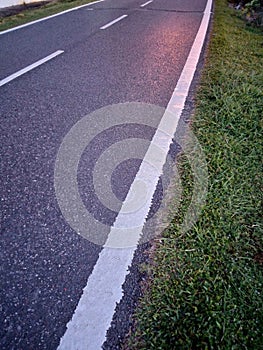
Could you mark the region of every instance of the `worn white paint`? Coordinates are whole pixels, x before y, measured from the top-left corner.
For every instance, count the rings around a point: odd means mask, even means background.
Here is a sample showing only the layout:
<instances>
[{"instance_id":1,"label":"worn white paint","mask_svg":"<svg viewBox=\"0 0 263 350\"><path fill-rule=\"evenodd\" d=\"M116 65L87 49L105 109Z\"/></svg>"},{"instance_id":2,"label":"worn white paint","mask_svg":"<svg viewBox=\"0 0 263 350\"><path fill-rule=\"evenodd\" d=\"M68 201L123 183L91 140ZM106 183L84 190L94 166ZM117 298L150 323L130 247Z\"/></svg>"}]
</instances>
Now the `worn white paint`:
<instances>
[{"instance_id":1,"label":"worn white paint","mask_svg":"<svg viewBox=\"0 0 263 350\"><path fill-rule=\"evenodd\" d=\"M153 2L153 0L149 0L151 1L148 1L145 3L141 5L140 6L140 7L144 7Z\"/></svg>"},{"instance_id":2,"label":"worn white paint","mask_svg":"<svg viewBox=\"0 0 263 350\"><path fill-rule=\"evenodd\" d=\"M114 20L108 23L100 28L101 29L103 30L108 28L114 24L127 17L129 15L123 15Z\"/></svg>"},{"instance_id":3,"label":"worn white paint","mask_svg":"<svg viewBox=\"0 0 263 350\"><path fill-rule=\"evenodd\" d=\"M4 8L13 6L26 4L38 2L43 1L49 1L47 0L0 0L0 8Z\"/></svg>"},{"instance_id":4,"label":"worn white paint","mask_svg":"<svg viewBox=\"0 0 263 350\"><path fill-rule=\"evenodd\" d=\"M19 77L41 65L52 59L61 54L65 52L63 50L59 50L47 56L20 70L2 80L0 80L0 87Z\"/></svg>"}]
</instances>

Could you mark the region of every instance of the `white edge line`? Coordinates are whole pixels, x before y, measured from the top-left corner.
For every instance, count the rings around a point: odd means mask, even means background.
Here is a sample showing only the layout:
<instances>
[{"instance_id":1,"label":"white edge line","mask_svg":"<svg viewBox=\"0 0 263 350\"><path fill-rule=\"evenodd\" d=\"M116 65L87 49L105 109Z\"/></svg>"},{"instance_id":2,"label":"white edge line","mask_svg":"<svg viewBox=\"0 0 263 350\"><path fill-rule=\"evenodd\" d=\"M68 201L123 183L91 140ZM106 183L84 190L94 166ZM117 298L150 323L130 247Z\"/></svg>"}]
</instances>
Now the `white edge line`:
<instances>
[{"instance_id":1,"label":"white edge line","mask_svg":"<svg viewBox=\"0 0 263 350\"><path fill-rule=\"evenodd\" d=\"M115 311L116 303L120 302L123 295L122 286L128 273L128 268L132 262L133 256L137 246L131 248L119 249L114 249L110 248L111 240L115 233L118 220L122 216L121 209L111 230L105 246L101 252L87 283L71 321L67 325L67 329L60 341L59 350L94 350L101 349L102 345L106 339L106 333L110 326ZM153 139L146 154L144 159L147 158L152 144L158 142L158 134L169 127L169 135L175 133L180 119L199 60L204 43L210 19L213 0L208 0L199 29L184 67L172 96ZM122 207L123 208L127 199L131 195L133 195L133 185L137 180L141 171L141 166L138 172ZM153 188L152 196L154 194L158 180L157 178ZM168 150L172 141L172 135L166 147ZM168 118L173 113L173 118ZM145 163L143 159L142 165ZM143 224L145 223L145 216ZM161 167L160 176L162 171Z\"/></svg>"},{"instance_id":2,"label":"white edge line","mask_svg":"<svg viewBox=\"0 0 263 350\"><path fill-rule=\"evenodd\" d=\"M148 1L145 3L141 5L140 6L140 7L144 7L153 2L153 0L149 0L151 1Z\"/></svg>"},{"instance_id":3,"label":"white edge line","mask_svg":"<svg viewBox=\"0 0 263 350\"><path fill-rule=\"evenodd\" d=\"M0 81L0 87L6 84L20 76L41 65L59 55L65 52L63 50L59 50L49 55L44 58L39 60L32 64L26 67L7 77Z\"/></svg>"},{"instance_id":4,"label":"white edge line","mask_svg":"<svg viewBox=\"0 0 263 350\"><path fill-rule=\"evenodd\" d=\"M102 30L109 28L109 27L123 19L127 17L129 15L123 15L119 17L112 21L101 27L99 28Z\"/></svg>"},{"instance_id":5,"label":"white edge line","mask_svg":"<svg viewBox=\"0 0 263 350\"><path fill-rule=\"evenodd\" d=\"M95 4L98 3L105 1L106 0L98 0L87 4L78 6L58 13L33 21L17 26L3 31L0 31L0 35L6 34L13 31L24 28L25 27L41 22L58 16L80 9L84 7L90 6Z\"/></svg>"}]
</instances>

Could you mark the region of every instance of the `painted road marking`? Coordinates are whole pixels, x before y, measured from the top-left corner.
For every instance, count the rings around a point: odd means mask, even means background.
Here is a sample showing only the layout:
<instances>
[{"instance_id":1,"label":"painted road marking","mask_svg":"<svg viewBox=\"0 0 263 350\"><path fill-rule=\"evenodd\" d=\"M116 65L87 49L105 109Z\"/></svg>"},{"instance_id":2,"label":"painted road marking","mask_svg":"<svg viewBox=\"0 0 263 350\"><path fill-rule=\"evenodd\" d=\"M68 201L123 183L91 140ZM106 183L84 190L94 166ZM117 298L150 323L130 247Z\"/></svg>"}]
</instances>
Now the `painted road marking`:
<instances>
[{"instance_id":1,"label":"painted road marking","mask_svg":"<svg viewBox=\"0 0 263 350\"><path fill-rule=\"evenodd\" d=\"M123 15L121 16L105 25L99 28L103 30L106 29L114 24L127 17L129 15Z\"/></svg>"},{"instance_id":2,"label":"painted road marking","mask_svg":"<svg viewBox=\"0 0 263 350\"><path fill-rule=\"evenodd\" d=\"M144 7L153 2L153 0L149 0L151 1L148 1L145 3L141 5L140 6L140 7Z\"/></svg>"},{"instance_id":3,"label":"painted road marking","mask_svg":"<svg viewBox=\"0 0 263 350\"><path fill-rule=\"evenodd\" d=\"M65 52L63 50L59 50L34 63L22 69L11 75L0 81L0 86L2 86L6 84L20 76L41 65L52 59L61 54Z\"/></svg>"},{"instance_id":4,"label":"painted road marking","mask_svg":"<svg viewBox=\"0 0 263 350\"><path fill-rule=\"evenodd\" d=\"M114 237L121 221L124 216L126 203L136 192L134 185L139 177L143 177L143 171L145 170L142 165L139 170L130 189L122 208L109 234L107 241L89 278L80 300L71 321L67 325L67 329L60 342L58 350L96 350L101 349L102 345L106 339L106 333L110 326L115 311L116 303L120 302L123 295L122 286L128 273L128 267L131 265L136 246L132 248L116 249L111 248L112 241L116 244ZM146 164L150 158L150 164L154 164L157 162L151 157L152 147L160 144L160 136L163 130L169 130L168 135L171 135L176 132L178 122L182 113L199 60L209 24L211 14L212 0L208 0L199 29L184 67L172 96L153 139L141 165ZM152 183L150 198L155 192L158 179L156 178ZM172 141L172 137L166 141L165 147L168 153L169 148ZM141 224L143 228L148 212L141 220ZM161 176L163 165L157 164ZM142 231L140 230L136 239L138 240ZM151 201L147 210L150 210ZM165 158L161 160L165 163ZM163 143L161 147L163 150ZM127 235L127 228L125 232Z\"/></svg>"},{"instance_id":5,"label":"painted road marking","mask_svg":"<svg viewBox=\"0 0 263 350\"><path fill-rule=\"evenodd\" d=\"M25 24L11 28L7 30L1 31L0 34L1 35L29 26L46 20L62 15L76 10L80 9L84 7L90 6L95 4L98 3L105 1L106 0L98 0L96 1L70 9L57 13L53 15L48 16Z\"/></svg>"}]
</instances>

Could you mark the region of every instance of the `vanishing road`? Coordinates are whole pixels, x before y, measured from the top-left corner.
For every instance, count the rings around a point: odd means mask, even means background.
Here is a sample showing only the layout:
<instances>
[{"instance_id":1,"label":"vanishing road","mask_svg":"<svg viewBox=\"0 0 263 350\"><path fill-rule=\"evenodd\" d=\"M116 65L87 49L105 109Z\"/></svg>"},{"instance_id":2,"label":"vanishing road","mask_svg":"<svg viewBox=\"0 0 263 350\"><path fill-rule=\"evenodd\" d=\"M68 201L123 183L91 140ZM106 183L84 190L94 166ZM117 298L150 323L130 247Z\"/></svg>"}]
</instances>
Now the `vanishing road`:
<instances>
[{"instance_id":1,"label":"vanishing road","mask_svg":"<svg viewBox=\"0 0 263 350\"><path fill-rule=\"evenodd\" d=\"M0 195L1 208L0 265L1 272L0 295L0 346L1 350L58 349L79 350L118 349L125 333L129 330L130 317L139 293L139 274L135 271L141 255L136 245L149 211L161 195L156 195L157 181L162 172L163 164L157 150L164 147L166 157L198 61L210 18L212 0L105 0L86 5L34 23L0 33L1 190ZM172 133L171 138L164 136L164 144L157 138L155 152L152 141L167 105L176 110L175 119L162 121L162 127ZM122 233L123 229L134 231L136 225L135 238L123 245L109 238ZM142 214L133 210L134 198L144 192L144 182L150 184L146 195L138 199ZM157 169L157 174L152 177L152 170L141 164L148 163ZM126 277L126 286L121 290ZM126 276L129 265L130 275ZM137 186L133 185L138 177ZM122 298L121 304L115 308Z\"/></svg>"}]
</instances>

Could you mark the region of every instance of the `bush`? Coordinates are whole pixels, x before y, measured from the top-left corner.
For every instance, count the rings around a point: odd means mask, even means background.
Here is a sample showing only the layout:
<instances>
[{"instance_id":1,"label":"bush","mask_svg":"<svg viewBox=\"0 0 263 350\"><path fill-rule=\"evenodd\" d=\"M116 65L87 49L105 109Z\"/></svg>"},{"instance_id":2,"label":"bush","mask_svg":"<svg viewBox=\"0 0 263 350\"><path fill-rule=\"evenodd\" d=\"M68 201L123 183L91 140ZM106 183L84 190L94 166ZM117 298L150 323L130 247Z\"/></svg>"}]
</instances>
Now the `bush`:
<instances>
[{"instance_id":1,"label":"bush","mask_svg":"<svg viewBox=\"0 0 263 350\"><path fill-rule=\"evenodd\" d=\"M234 0L230 0L229 3L231 3L236 9L241 11L242 17L250 24L258 27L262 27L263 25L263 0L244 0L240 1Z\"/></svg>"}]
</instances>

